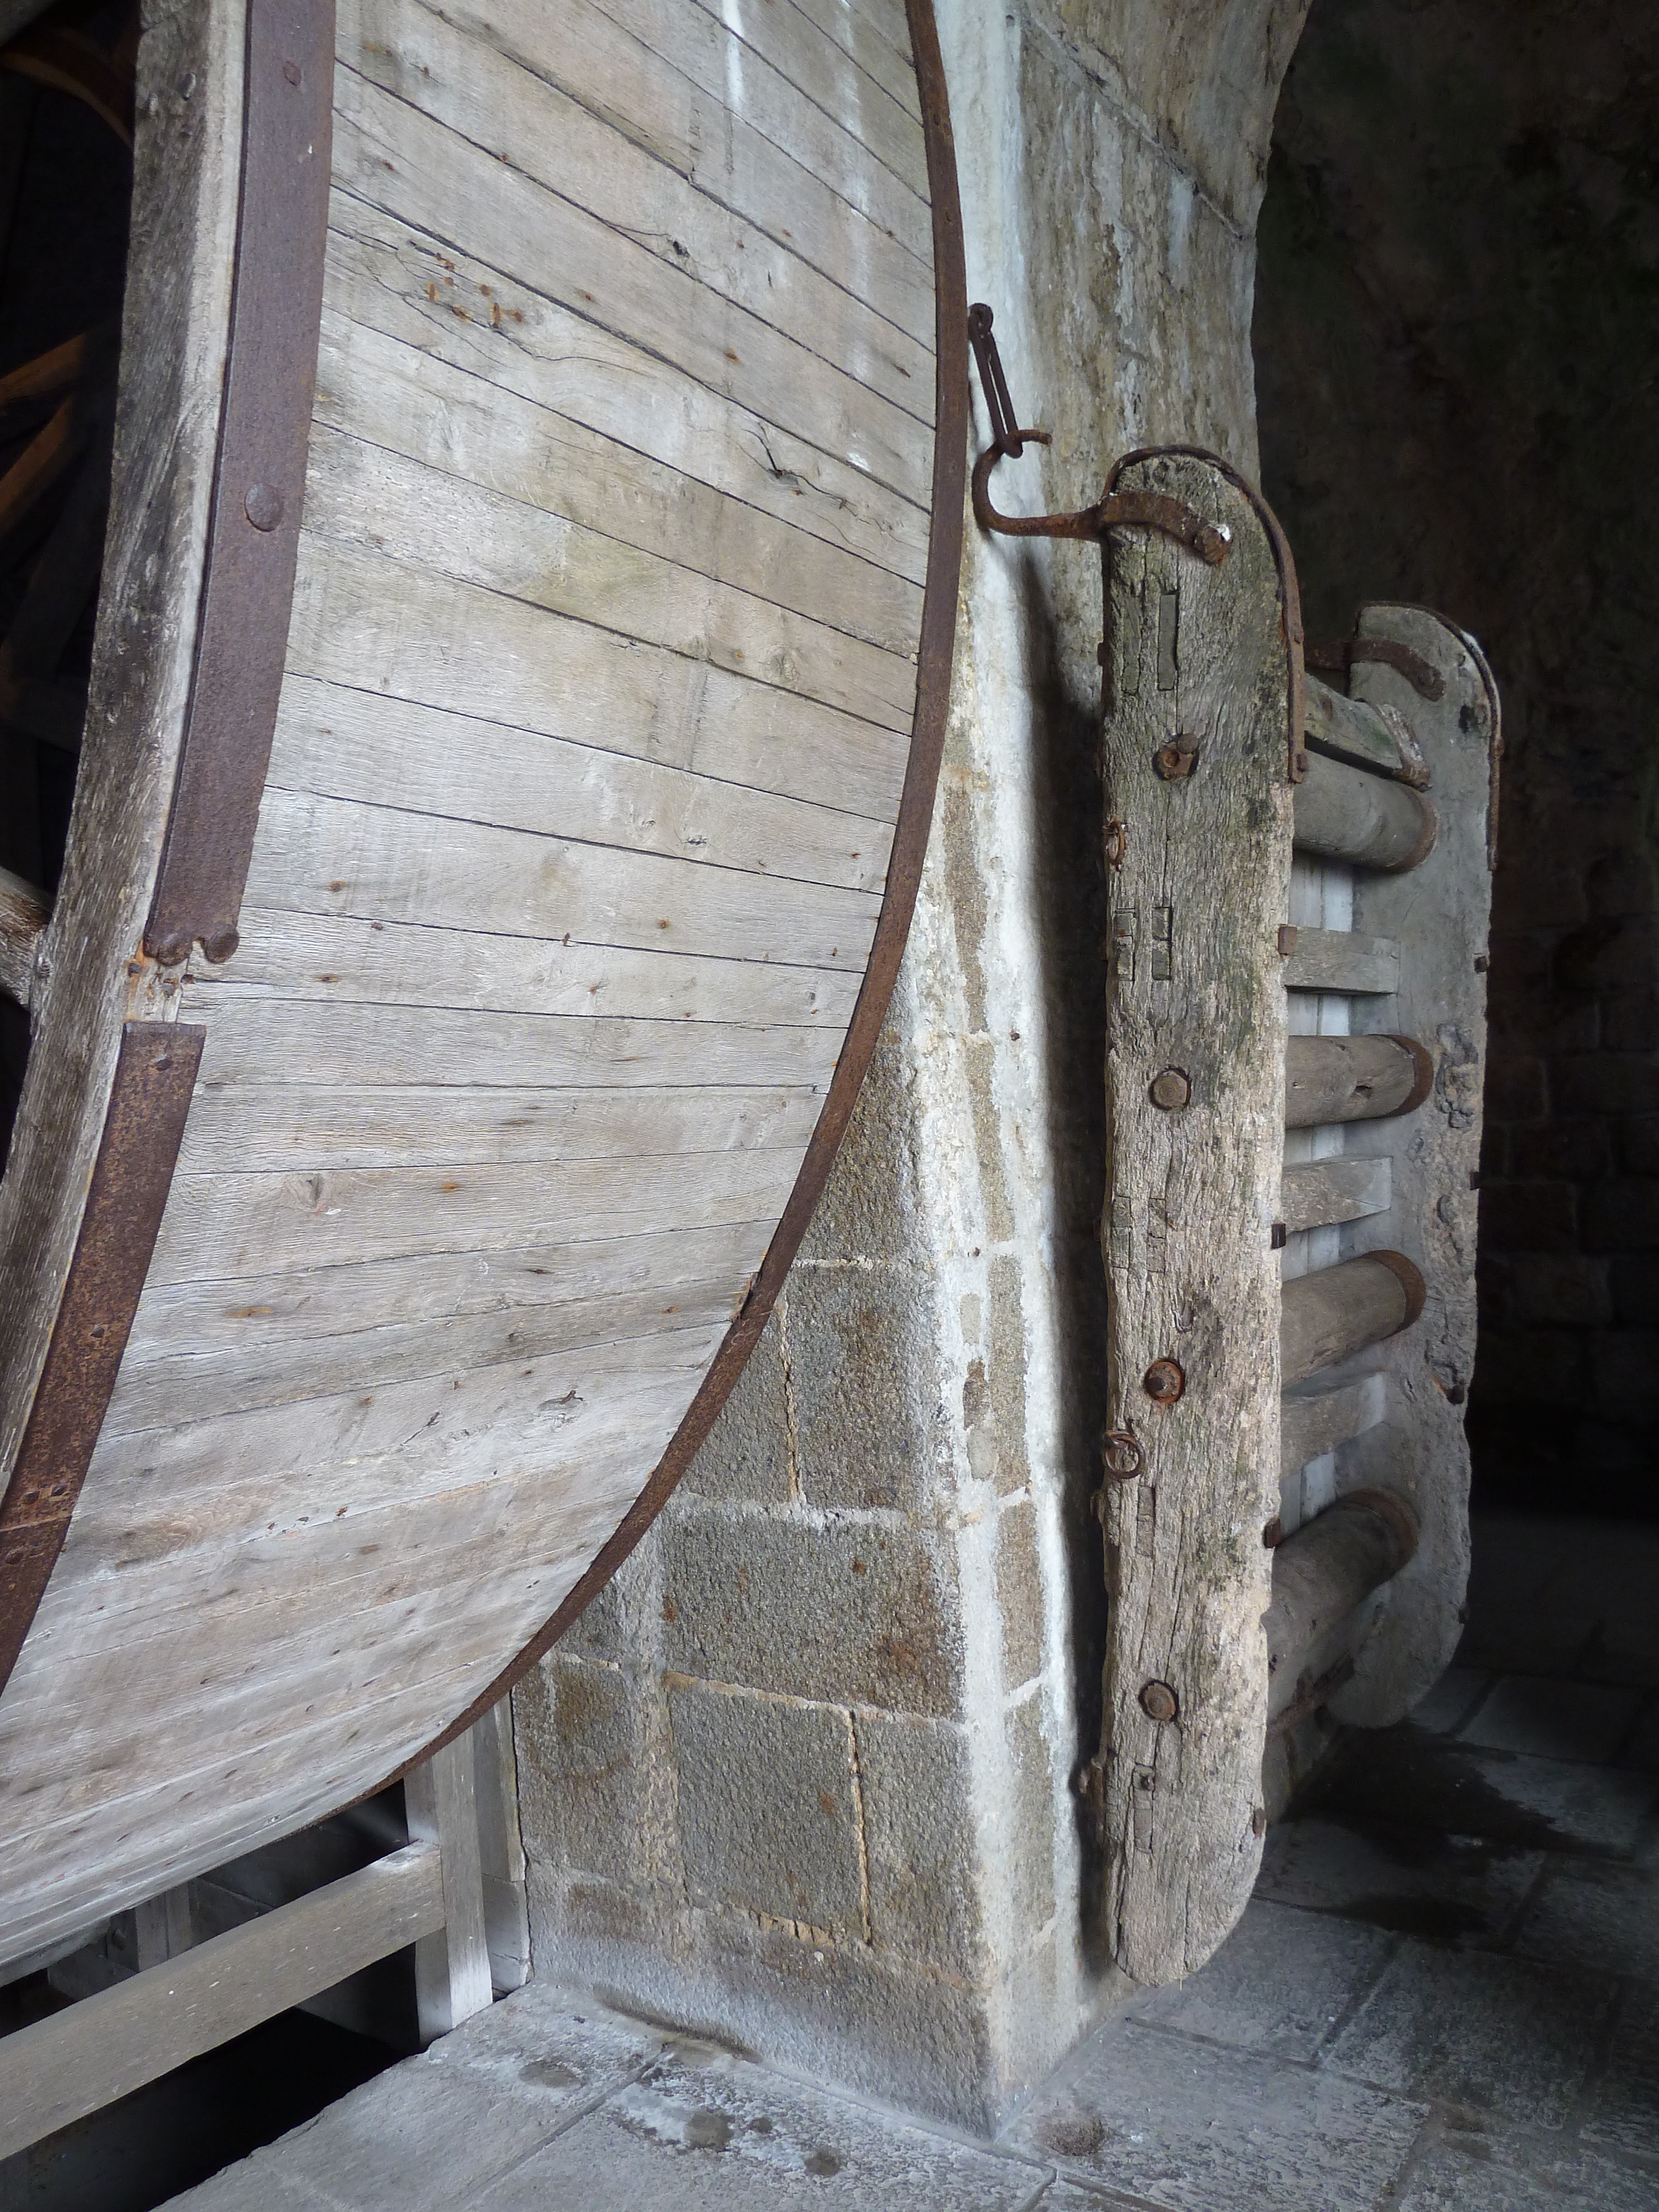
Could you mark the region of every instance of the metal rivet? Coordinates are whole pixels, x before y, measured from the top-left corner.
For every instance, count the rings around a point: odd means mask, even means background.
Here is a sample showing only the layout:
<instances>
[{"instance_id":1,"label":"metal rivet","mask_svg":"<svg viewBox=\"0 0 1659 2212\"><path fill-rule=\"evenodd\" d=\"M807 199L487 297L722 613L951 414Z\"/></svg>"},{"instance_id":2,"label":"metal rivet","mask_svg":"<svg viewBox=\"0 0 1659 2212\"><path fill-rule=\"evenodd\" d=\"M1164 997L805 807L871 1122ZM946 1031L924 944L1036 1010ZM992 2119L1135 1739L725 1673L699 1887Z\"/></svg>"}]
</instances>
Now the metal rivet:
<instances>
[{"instance_id":1,"label":"metal rivet","mask_svg":"<svg viewBox=\"0 0 1659 2212\"><path fill-rule=\"evenodd\" d=\"M1297 930L1296 926L1285 924L1279 927L1277 935L1277 948L1281 957L1289 957L1295 953L1297 937Z\"/></svg>"},{"instance_id":2,"label":"metal rivet","mask_svg":"<svg viewBox=\"0 0 1659 2212\"><path fill-rule=\"evenodd\" d=\"M1188 1103L1191 1094L1190 1081L1185 1072L1171 1066L1163 1071L1153 1079L1149 1087L1149 1094L1153 1103L1164 1109L1170 1110L1185 1107Z\"/></svg>"},{"instance_id":3,"label":"metal rivet","mask_svg":"<svg viewBox=\"0 0 1659 2212\"><path fill-rule=\"evenodd\" d=\"M284 511L284 502L280 490L275 486L263 483L257 483L249 488L245 496L244 506L246 516L252 526L261 532L269 532L275 529L282 520Z\"/></svg>"},{"instance_id":4,"label":"metal rivet","mask_svg":"<svg viewBox=\"0 0 1659 2212\"><path fill-rule=\"evenodd\" d=\"M1103 1438L1101 1455L1103 1469L1109 1480L1123 1481L1134 1479L1141 1474L1145 1462L1144 1452L1138 1440L1127 1431L1110 1431Z\"/></svg>"},{"instance_id":5,"label":"metal rivet","mask_svg":"<svg viewBox=\"0 0 1659 2212\"><path fill-rule=\"evenodd\" d=\"M1200 748L1200 739L1190 735L1180 734L1160 747L1153 756L1154 769L1160 778L1168 781L1183 780L1190 775L1196 763Z\"/></svg>"},{"instance_id":6,"label":"metal rivet","mask_svg":"<svg viewBox=\"0 0 1659 2212\"><path fill-rule=\"evenodd\" d=\"M1277 1548L1283 1540L1284 1532L1281 1516L1274 1516L1266 1522L1262 1529L1261 1540L1265 1548Z\"/></svg>"},{"instance_id":7,"label":"metal rivet","mask_svg":"<svg viewBox=\"0 0 1659 2212\"><path fill-rule=\"evenodd\" d=\"M1143 1388L1148 1396L1159 1405L1171 1405L1180 1398L1184 1389L1184 1373L1179 1363L1170 1358L1162 1358L1151 1363L1143 1377Z\"/></svg>"},{"instance_id":8,"label":"metal rivet","mask_svg":"<svg viewBox=\"0 0 1659 2212\"><path fill-rule=\"evenodd\" d=\"M1167 1683L1155 1680L1146 1682L1139 1694L1139 1702L1144 1711L1155 1722L1162 1723L1175 1720L1178 1711L1178 1702L1173 1690Z\"/></svg>"},{"instance_id":9,"label":"metal rivet","mask_svg":"<svg viewBox=\"0 0 1659 2212\"><path fill-rule=\"evenodd\" d=\"M1282 1222L1275 1222L1271 1224L1270 1234L1270 1249L1281 1250L1285 1248L1287 1241L1287 1225Z\"/></svg>"}]
</instances>

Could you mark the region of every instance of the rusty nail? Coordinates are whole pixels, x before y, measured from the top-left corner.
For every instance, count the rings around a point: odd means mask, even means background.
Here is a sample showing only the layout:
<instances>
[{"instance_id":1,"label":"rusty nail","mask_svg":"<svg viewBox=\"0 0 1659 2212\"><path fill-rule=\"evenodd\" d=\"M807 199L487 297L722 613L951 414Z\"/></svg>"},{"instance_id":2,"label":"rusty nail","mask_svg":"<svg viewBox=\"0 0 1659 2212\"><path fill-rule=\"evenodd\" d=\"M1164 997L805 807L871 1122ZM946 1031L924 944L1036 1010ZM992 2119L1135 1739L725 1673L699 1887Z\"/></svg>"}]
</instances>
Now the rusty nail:
<instances>
[{"instance_id":1,"label":"rusty nail","mask_svg":"<svg viewBox=\"0 0 1659 2212\"><path fill-rule=\"evenodd\" d=\"M1306 775L1309 764L1309 757L1305 750L1297 749L1293 757L1295 774L1299 777Z\"/></svg>"},{"instance_id":2,"label":"rusty nail","mask_svg":"<svg viewBox=\"0 0 1659 2212\"><path fill-rule=\"evenodd\" d=\"M1114 1481L1126 1481L1138 1478L1144 1467L1144 1453L1139 1441L1127 1431L1109 1431L1103 1437L1101 1450L1102 1464L1107 1478Z\"/></svg>"},{"instance_id":3,"label":"rusty nail","mask_svg":"<svg viewBox=\"0 0 1659 2212\"><path fill-rule=\"evenodd\" d=\"M1474 966L1475 972L1484 974L1489 972L1490 963L1489 955L1483 955L1474 957Z\"/></svg>"},{"instance_id":4,"label":"rusty nail","mask_svg":"<svg viewBox=\"0 0 1659 2212\"><path fill-rule=\"evenodd\" d=\"M1121 868L1127 852L1127 826L1121 818L1114 817L1109 819L1105 826L1104 839L1105 856L1109 866L1115 870Z\"/></svg>"},{"instance_id":5,"label":"rusty nail","mask_svg":"<svg viewBox=\"0 0 1659 2212\"><path fill-rule=\"evenodd\" d=\"M1160 1405L1171 1405L1180 1398L1184 1389L1184 1373L1179 1363L1170 1358L1160 1358L1150 1364L1143 1378L1143 1387L1147 1395Z\"/></svg>"},{"instance_id":6,"label":"rusty nail","mask_svg":"<svg viewBox=\"0 0 1659 2212\"><path fill-rule=\"evenodd\" d=\"M1286 1224L1282 1222L1275 1222L1271 1224L1270 1237L1270 1249L1279 1250L1285 1249L1287 1239Z\"/></svg>"},{"instance_id":7,"label":"rusty nail","mask_svg":"<svg viewBox=\"0 0 1659 2212\"><path fill-rule=\"evenodd\" d=\"M280 491L276 486L264 483L256 483L249 488L245 496L244 506L246 519L254 528L262 532L269 532L275 529L282 520L284 510L284 501Z\"/></svg>"},{"instance_id":8,"label":"rusty nail","mask_svg":"<svg viewBox=\"0 0 1659 2212\"><path fill-rule=\"evenodd\" d=\"M1144 1711L1155 1722L1162 1723L1175 1720L1179 1709L1176 1694L1170 1686L1162 1680L1153 1680L1145 1684L1139 1694L1139 1702Z\"/></svg>"},{"instance_id":9,"label":"rusty nail","mask_svg":"<svg viewBox=\"0 0 1659 2212\"><path fill-rule=\"evenodd\" d=\"M1264 1547L1271 1549L1277 1548L1283 1540L1284 1533L1281 1516L1276 1515L1267 1521L1263 1528L1261 1540Z\"/></svg>"},{"instance_id":10,"label":"rusty nail","mask_svg":"<svg viewBox=\"0 0 1659 2212\"><path fill-rule=\"evenodd\" d=\"M1153 757L1153 765L1158 775L1165 781L1183 780L1190 775L1196 763L1199 751L1199 739L1182 733L1159 747Z\"/></svg>"},{"instance_id":11,"label":"rusty nail","mask_svg":"<svg viewBox=\"0 0 1659 2212\"><path fill-rule=\"evenodd\" d=\"M1260 1838L1264 1835L1267 1824L1267 1817L1265 1807L1258 1806L1253 1809L1251 1819L1251 1832L1254 1838Z\"/></svg>"},{"instance_id":12,"label":"rusty nail","mask_svg":"<svg viewBox=\"0 0 1659 2212\"><path fill-rule=\"evenodd\" d=\"M1185 1107L1188 1103L1191 1094L1190 1081L1184 1071L1174 1066L1164 1070L1153 1079L1149 1087L1149 1095L1153 1103L1161 1109L1170 1110Z\"/></svg>"},{"instance_id":13,"label":"rusty nail","mask_svg":"<svg viewBox=\"0 0 1659 2212\"><path fill-rule=\"evenodd\" d=\"M1278 951L1281 957L1289 957L1295 953L1297 937L1297 926L1285 924L1279 927L1277 939Z\"/></svg>"}]
</instances>

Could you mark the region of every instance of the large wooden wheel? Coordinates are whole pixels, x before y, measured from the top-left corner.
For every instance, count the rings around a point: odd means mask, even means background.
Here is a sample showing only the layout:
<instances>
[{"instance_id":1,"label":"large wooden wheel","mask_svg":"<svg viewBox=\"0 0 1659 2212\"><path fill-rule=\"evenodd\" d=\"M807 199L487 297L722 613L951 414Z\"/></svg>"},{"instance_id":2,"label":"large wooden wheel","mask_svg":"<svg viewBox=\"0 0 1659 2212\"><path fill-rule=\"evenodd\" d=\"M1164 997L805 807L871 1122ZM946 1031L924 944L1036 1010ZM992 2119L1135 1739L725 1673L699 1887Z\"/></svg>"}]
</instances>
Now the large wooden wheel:
<instances>
[{"instance_id":1,"label":"large wooden wheel","mask_svg":"<svg viewBox=\"0 0 1659 2212\"><path fill-rule=\"evenodd\" d=\"M963 289L951 141L928 0L745 9L741 33L696 0L155 0L138 49L133 217L98 638L69 848L49 922L13 969L31 1004L30 1059L0 1201L0 1431L9 1480L0 1510L0 1959L14 1957L374 1789L501 1690L623 1556L696 1449L759 1329L828 1170L892 988L927 829L948 680L965 441Z\"/></svg>"}]
</instances>

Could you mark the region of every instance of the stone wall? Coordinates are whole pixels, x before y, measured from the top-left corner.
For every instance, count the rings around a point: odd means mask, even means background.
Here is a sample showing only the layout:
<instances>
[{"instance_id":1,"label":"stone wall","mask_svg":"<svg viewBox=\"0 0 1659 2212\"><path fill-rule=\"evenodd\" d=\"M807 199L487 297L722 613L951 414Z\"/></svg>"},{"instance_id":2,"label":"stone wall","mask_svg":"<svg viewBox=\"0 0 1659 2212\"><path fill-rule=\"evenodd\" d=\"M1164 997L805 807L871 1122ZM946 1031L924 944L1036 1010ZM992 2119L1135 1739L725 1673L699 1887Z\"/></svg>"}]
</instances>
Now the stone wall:
<instances>
[{"instance_id":1,"label":"stone wall","mask_svg":"<svg viewBox=\"0 0 1659 2212\"><path fill-rule=\"evenodd\" d=\"M1504 691L1506 750L1490 977L1492 1020L1480 1215L1481 1339L1469 1414L1478 1502L1653 1514L1659 1401L1659 634L1651 616L1650 488L1659 466L1653 363L1659 352L1659 15L1638 0L1316 0L1281 100L1261 234L1255 338L1265 484L1297 550L1310 636L1340 635L1360 598L1406 598L1436 605L1482 639Z\"/></svg>"},{"instance_id":2,"label":"stone wall","mask_svg":"<svg viewBox=\"0 0 1659 2212\"><path fill-rule=\"evenodd\" d=\"M1101 820L1095 768L1100 562L1087 548L981 539L969 522L948 744L928 860L909 948L875 1066L819 1213L755 1358L679 1492L624 1571L515 1698L536 1969L887 2100L984 2127L1054 2062L1113 1992L1091 1956L1091 1880L1071 1783L1098 1740L1102 1569L1089 1500L1098 1479L1103 1288L1095 1237L1103 1187ZM1200 441L1255 468L1249 328L1255 224L1274 94L1299 21L1300 0L1024 0L1012 8L945 0L939 9L963 194L970 297L990 301L1015 399L1055 444L999 471L999 502L1028 510L1087 503L1115 453L1143 441Z\"/></svg>"}]
</instances>

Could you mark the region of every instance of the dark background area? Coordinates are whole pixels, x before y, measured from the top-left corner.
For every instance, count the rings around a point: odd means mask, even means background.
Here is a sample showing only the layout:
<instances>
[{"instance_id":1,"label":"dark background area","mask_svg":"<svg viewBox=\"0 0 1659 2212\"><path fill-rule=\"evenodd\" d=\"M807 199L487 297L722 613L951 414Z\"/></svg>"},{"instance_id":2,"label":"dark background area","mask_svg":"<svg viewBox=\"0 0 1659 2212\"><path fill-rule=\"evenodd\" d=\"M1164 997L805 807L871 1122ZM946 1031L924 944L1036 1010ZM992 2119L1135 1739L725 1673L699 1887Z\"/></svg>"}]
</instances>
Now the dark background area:
<instances>
[{"instance_id":1,"label":"dark background area","mask_svg":"<svg viewBox=\"0 0 1659 2212\"><path fill-rule=\"evenodd\" d=\"M1362 599L1425 602L1480 638L1504 690L1505 755L1490 975L1491 1039L1480 1216L1480 1344L1469 1416L1477 1504L1656 1518L1655 1434L1659 1412L1659 981L1655 850L1659 845L1659 625L1654 615L1659 464L1659 9L1633 0L1316 0L1281 98L1261 234L1255 331L1263 482L1297 551L1310 639L1344 636Z\"/></svg>"}]
</instances>

